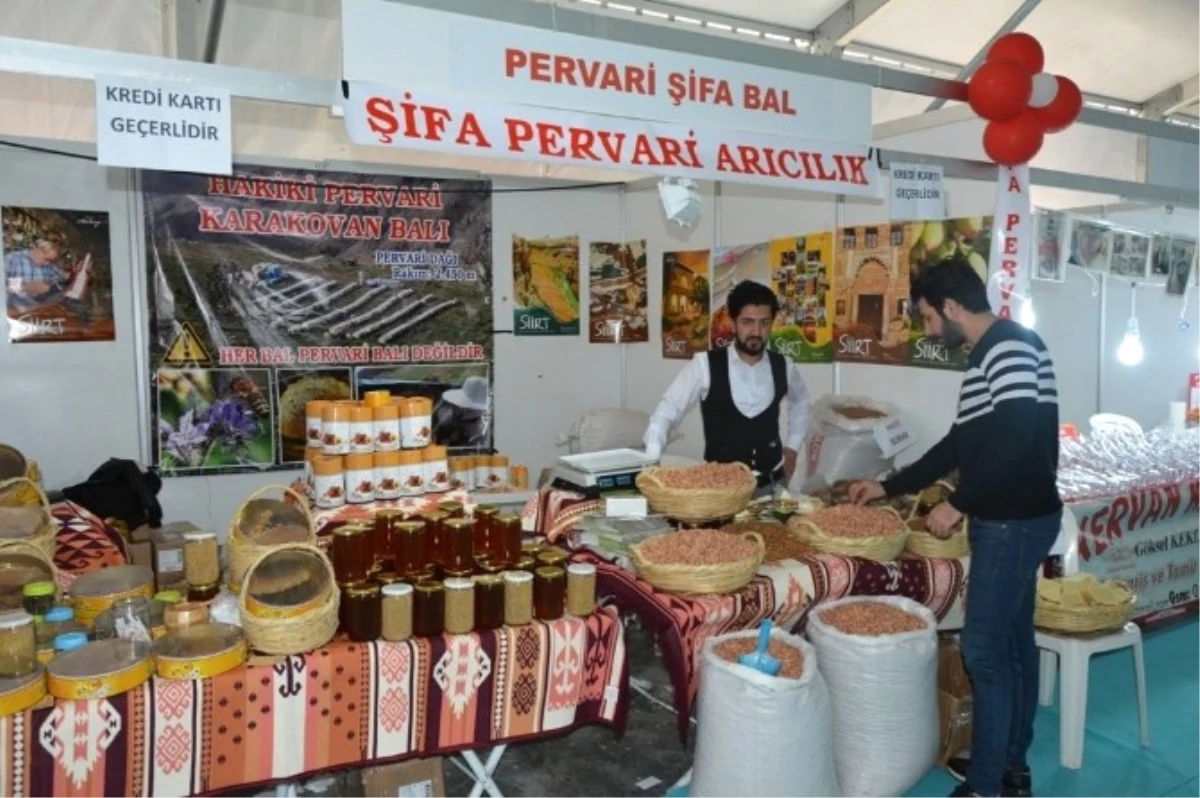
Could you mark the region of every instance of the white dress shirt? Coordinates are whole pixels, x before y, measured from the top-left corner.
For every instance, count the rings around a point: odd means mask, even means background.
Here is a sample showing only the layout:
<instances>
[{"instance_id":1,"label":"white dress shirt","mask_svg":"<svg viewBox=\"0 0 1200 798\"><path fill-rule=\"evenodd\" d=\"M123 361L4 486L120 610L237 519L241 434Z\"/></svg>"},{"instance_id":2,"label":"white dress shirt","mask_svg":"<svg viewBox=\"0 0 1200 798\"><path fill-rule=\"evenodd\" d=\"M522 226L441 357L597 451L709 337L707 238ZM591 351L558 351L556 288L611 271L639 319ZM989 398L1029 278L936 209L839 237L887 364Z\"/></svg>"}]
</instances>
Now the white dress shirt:
<instances>
[{"instance_id":1,"label":"white dress shirt","mask_svg":"<svg viewBox=\"0 0 1200 798\"><path fill-rule=\"evenodd\" d=\"M667 390L650 420L644 439L647 454L656 458L661 456L671 430L701 401L705 399L712 384L707 353L698 353L678 375ZM774 400L775 386L769 359L765 354L756 364L747 363L732 345L728 359L730 387L733 401L738 411L748 418L756 417L767 409ZM809 399L806 386L795 365L789 362L786 367L787 378L788 426L784 447L798 452L802 450L809 419Z\"/></svg>"}]
</instances>

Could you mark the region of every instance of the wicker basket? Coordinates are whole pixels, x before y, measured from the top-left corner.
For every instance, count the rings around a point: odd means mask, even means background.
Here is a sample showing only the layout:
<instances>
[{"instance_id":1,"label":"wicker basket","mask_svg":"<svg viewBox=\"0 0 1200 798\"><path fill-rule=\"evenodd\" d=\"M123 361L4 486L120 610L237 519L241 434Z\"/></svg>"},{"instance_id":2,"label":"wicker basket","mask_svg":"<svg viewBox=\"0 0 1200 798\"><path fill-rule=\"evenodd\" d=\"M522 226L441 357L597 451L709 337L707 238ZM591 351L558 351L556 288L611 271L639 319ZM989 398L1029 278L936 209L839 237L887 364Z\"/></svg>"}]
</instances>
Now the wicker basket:
<instances>
[{"instance_id":1,"label":"wicker basket","mask_svg":"<svg viewBox=\"0 0 1200 798\"><path fill-rule=\"evenodd\" d=\"M35 532L23 540L40 548L52 562L56 553L56 544L58 525L54 518L47 498L35 481L27 477L17 477L0 482L0 505L10 507L39 506L43 516Z\"/></svg>"},{"instance_id":2,"label":"wicker basket","mask_svg":"<svg viewBox=\"0 0 1200 798\"><path fill-rule=\"evenodd\" d=\"M652 510L686 523L702 523L716 519L732 518L746 508L757 488L757 480L751 470L742 463L734 463L744 471L745 485L716 489L691 489L669 488L661 480L661 475L666 469L660 467L650 468L639 473L636 482L638 489L646 498Z\"/></svg>"},{"instance_id":3,"label":"wicker basket","mask_svg":"<svg viewBox=\"0 0 1200 798\"><path fill-rule=\"evenodd\" d=\"M940 538L926 531L923 524L914 528L914 523L923 519L913 519L909 521L909 534L904 550L917 556L934 559L955 559L967 556L970 551L968 533L968 520L963 518L960 529L947 538Z\"/></svg>"},{"instance_id":4,"label":"wicker basket","mask_svg":"<svg viewBox=\"0 0 1200 798\"><path fill-rule=\"evenodd\" d=\"M249 580L256 568L271 554L285 550L305 551L320 557L328 569L328 589L323 601L306 611L287 617L260 617L248 612L245 591L239 597L239 611L242 627L251 648L264 654L277 655L296 655L320 648L328 643L336 634L339 622L338 613L340 598L332 565L324 554L313 544L283 544L261 552L245 572L245 580Z\"/></svg>"},{"instance_id":5,"label":"wicker basket","mask_svg":"<svg viewBox=\"0 0 1200 798\"><path fill-rule=\"evenodd\" d=\"M37 487L41 480L40 471L36 461L29 460L16 448L7 444L0 444L0 482L4 482L4 487L0 487L0 505L16 506L40 503L41 490ZM21 483L9 483L8 480L22 476L28 481Z\"/></svg>"},{"instance_id":6,"label":"wicker basket","mask_svg":"<svg viewBox=\"0 0 1200 798\"><path fill-rule=\"evenodd\" d=\"M280 544L266 545L257 544L246 537L241 530L244 512L251 502L272 491L279 491L293 499L296 506L305 517L308 533L308 537L305 543L316 544L316 537L313 518L306 499L290 487L281 485L268 485L260 488L249 495L239 508L231 523L227 546L228 563L227 572L229 586L232 591L238 592L250 565L258 560L264 554L279 548Z\"/></svg>"},{"instance_id":7,"label":"wicker basket","mask_svg":"<svg viewBox=\"0 0 1200 798\"><path fill-rule=\"evenodd\" d=\"M897 559L904 550L910 535L910 530L900 513L889 507L874 508L888 513L896 517L897 528L901 530L898 534L881 536L852 538L829 535L812 521L812 517L795 517L789 521L789 527L794 530L801 540L820 552L844 556L855 557L881 562L889 562Z\"/></svg>"},{"instance_id":8,"label":"wicker basket","mask_svg":"<svg viewBox=\"0 0 1200 798\"><path fill-rule=\"evenodd\" d=\"M63 590L60 573L54 563L53 555L47 555L44 549L28 540L7 540L0 542L0 555L11 554L25 555L35 558L45 565L55 586L55 598L57 604L62 602Z\"/></svg>"},{"instance_id":9,"label":"wicker basket","mask_svg":"<svg viewBox=\"0 0 1200 798\"><path fill-rule=\"evenodd\" d=\"M658 589L681 594L704 595L730 593L741 589L752 581L763 561L765 546L761 536L753 531L740 534L755 543L758 549L756 555L741 560L716 565L657 564L647 560L642 553L642 546L654 537L629 546L629 557L639 577Z\"/></svg>"},{"instance_id":10,"label":"wicker basket","mask_svg":"<svg viewBox=\"0 0 1200 798\"><path fill-rule=\"evenodd\" d=\"M1044 600L1040 596L1035 600L1034 622L1035 626L1050 632L1067 634L1093 634L1121 629L1132 617L1135 609L1136 597L1123 582L1116 582L1126 589L1129 598L1119 604L1103 605L1087 605L1069 606Z\"/></svg>"}]
</instances>

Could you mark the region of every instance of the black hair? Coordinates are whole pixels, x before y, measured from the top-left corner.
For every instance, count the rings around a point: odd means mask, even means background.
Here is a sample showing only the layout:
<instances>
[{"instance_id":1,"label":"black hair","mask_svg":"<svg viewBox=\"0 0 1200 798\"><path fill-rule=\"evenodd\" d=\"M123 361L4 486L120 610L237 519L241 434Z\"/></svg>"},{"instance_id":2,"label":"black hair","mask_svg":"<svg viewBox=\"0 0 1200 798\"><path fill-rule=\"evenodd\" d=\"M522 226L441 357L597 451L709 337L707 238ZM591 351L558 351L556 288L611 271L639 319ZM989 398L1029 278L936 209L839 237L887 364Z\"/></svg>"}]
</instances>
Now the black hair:
<instances>
[{"instance_id":1,"label":"black hair","mask_svg":"<svg viewBox=\"0 0 1200 798\"><path fill-rule=\"evenodd\" d=\"M985 313L991 311L985 282L961 251L956 251L952 256L935 264L923 268L910 287L913 312L922 298L940 314L944 313L946 301L953 299L967 311L973 313Z\"/></svg>"},{"instance_id":2,"label":"black hair","mask_svg":"<svg viewBox=\"0 0 1200 798\"><path fill-rule=\"evenodd\" d=\"M777 298L774 292L763 284L748 280L744 280L738 283L730 292L727 299L727 308L732 320L736 320L743 309L748 306L769 306L772 319L777 315L779 307Z\"/></svg>"}]
</instances>

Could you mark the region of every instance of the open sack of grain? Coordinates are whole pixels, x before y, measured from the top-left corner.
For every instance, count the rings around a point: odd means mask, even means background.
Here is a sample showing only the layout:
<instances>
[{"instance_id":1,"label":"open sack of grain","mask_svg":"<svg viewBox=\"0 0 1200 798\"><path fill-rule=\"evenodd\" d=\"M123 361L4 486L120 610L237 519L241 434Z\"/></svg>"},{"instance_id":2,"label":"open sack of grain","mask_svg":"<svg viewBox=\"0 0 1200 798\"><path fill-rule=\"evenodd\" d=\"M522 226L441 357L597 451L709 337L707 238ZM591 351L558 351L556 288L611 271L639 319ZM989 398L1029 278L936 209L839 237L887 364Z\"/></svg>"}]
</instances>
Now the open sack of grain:
<instances>
[{"instance_id":1,"label":"open sack of grain","mask_svg":"<svg viewBox=\"0 0 1200 798\"><path fill-rule=\"evenodd\" d=\"M806 493L812 493L821 488L842 480L875 479L892 468L892 458L885 458L875 438L875 427L898 414L897 408L892 405L857 396L826 395L820 398L813 407L807 447L808 462L803 472L804 477L796 487Z\"/></svg>"},{"instance_id":2,"label":"open sack of grain","mask_svg":"<svg viewBox=\"0 0 1200 798\"><path fill-rule=\"evenodd\" d=\"M830 693L833 716L833 754L843 796L888 796L905 794L934 764L939 744L936 619L930 609L903 597L854 597L819 606L809 617L807 630Z\"/></svg>"},{"instance_id":3,"label":"open sack of grain","mask_svg":"<svg viewBox=\"0 0 1200 798\"><path fill-rule=\"evenodd\" d=\"M780 676L772 677L736 663L736 657L757 647L758 630L738 632L709 639L702 649L696 746L690 790L690 796L840 796L831 750L832 724L829 692L818 668L815 650L805 640L777 629L772 632L769 652L784 664Z\"/></svg>"}]
</instances>

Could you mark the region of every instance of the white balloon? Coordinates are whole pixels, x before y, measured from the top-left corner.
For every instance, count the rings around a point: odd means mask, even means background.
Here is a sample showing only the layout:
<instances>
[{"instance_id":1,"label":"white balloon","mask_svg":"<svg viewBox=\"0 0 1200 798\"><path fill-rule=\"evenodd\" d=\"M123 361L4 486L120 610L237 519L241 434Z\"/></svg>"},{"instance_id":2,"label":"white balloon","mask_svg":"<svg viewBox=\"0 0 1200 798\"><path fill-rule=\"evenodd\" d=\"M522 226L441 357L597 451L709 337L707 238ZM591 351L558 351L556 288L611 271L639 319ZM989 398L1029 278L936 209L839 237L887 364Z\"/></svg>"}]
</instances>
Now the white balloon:
<instances>
[{"instance_id":1,"label":"white balloon","mask_svg":"<svg viewBox=\"0 0 1200 798\"><path fill-rule=\"evenodd\" d=\"M1058 82L1056 76L1048 73L1043 72L1036 74L1033 78L1033 88L1029 106L1036 108L1047 107L1055 98L1058 91Z\"/></svg>"}]
</instances>

